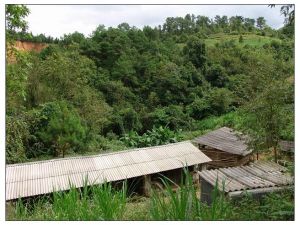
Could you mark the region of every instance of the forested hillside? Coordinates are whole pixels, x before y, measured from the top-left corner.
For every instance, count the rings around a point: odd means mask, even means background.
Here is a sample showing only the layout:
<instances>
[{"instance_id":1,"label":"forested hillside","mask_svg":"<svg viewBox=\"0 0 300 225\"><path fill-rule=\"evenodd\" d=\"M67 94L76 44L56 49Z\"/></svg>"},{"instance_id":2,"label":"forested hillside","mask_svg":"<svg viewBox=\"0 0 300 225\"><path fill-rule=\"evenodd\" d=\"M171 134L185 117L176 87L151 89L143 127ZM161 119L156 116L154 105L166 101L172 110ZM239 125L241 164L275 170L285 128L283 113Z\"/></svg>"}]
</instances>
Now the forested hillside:
<instances>
[{"instance_id":1,"label":"forested hillside","mask_svg":"<svg viewBox=\"0 0 300 225\"><path fill-rule=\"evenodd\" d=\"M7 59L11 54L16 58L15 62L6 64L6 163L12 163L43 158L60 157L67 155L119 150L129 147L139 147L174 142L214 127L225 125L239 128L253 137L253 145L258 149L266 149L277 146L279 139L294 139L294 21L292 15L287 13L285 26L278 30L272 29L263 18L245 18L241 16L230 17L218 15L213 18L188 14L184 17L168 17L163 24L153 28L145 25L141 30L124 22L116 28L99 25L88 38L77 32L56 39L43 35L35 36L26 32L26 17L29 13L25 6L10 5L6 8L7 28ZM39 52L20 52L13 48L15 40L47 43L48 47ZM221 123L205 125L220 117L228 119ZM276 7L272 10L281 10Z\"/></svg>"}]
</instances>

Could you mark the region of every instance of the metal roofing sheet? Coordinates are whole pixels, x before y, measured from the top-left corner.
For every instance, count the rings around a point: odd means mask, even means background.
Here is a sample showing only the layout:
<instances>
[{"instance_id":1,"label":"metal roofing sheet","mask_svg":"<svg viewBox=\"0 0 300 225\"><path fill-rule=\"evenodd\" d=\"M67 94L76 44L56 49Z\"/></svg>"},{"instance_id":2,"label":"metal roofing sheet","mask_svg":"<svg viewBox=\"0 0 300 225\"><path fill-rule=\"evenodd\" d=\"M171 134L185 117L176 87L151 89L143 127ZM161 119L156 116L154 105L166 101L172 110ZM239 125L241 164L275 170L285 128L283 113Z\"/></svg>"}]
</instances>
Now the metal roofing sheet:
<instances>
[{"instance_id":1,"label":"metal roofing sheet","mask_svg":"<svg viewBox=\"0 0 300 225\"><path fill-rule=\"evenodd\" d=\"M166 145L135 149L112 153L91 156L66 158L18 164L6 165L6 201L20 197L26 197L53 192L53 188L64 190L68 189L70 183L77 187L83 187L83 180L87 177L89 184L95 184L112 181L123 180L129 178L180 168L187 166L205 163L211 161L208 157L204 154L189 141L185 141Z\"/></svg>"},{"instance_id":2,"label":"metal roofing sheet","mask_svg":"<svg viewBox=\"0 0 300 225\"><path fill-rule=\"evenodd\" d=\"M222 128L215 130L204 135L196 138L193 141L196 143L204 145L233 154L243 155L244 156L252 152L252 151L247 149L246 140L245 142L246 137L231 129L226 127L222 127Z\"/></svg>"},{"instance_id":3,"label":"metal roofing sheet","mask_svg":"<svg viewBox=\"0 0 300 225\"><path fill-rule=\"evenodd\" d=\"M294 183L294 179L290 175L282 173L282 171L285 171L285 168L275 163L267 161L257 161L247 166L233 167L223 168L211 170L206 170L199 172L200 177L205 180L209 183L214 186L216 185L216 181L218 181L218 189L222 190L223 182L225 182L225 192L240 191L249 189L253 189L270 187L290 185Z\"/></svg>"}]
</instances>

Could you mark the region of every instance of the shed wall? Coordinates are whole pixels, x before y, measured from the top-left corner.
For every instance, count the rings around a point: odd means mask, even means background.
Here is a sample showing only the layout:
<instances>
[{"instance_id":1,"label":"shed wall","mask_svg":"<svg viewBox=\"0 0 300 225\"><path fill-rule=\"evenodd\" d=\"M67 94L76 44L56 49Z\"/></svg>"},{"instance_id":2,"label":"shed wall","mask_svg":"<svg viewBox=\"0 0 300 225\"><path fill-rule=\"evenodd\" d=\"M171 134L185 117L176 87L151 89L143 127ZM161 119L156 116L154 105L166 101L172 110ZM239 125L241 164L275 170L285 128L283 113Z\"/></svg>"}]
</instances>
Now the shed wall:
<instances>
[{"instance_id":1,"label":"shed wall","mask_svg":"<svg viewBox=\"0 0 300 225\"><path fill-rule=\"evenodd\" d=\"M221 151L217 149L206 147L208 146L202 147L204 146L199 145L199 149L207 156L212 159L212 161L208 163L208 168L214 168L212 169L218 168L229 167L240 166L245 165L251 161L251 155L249 154L245 156L233 154L227 152Z\"/></svg>"}]
</instances>

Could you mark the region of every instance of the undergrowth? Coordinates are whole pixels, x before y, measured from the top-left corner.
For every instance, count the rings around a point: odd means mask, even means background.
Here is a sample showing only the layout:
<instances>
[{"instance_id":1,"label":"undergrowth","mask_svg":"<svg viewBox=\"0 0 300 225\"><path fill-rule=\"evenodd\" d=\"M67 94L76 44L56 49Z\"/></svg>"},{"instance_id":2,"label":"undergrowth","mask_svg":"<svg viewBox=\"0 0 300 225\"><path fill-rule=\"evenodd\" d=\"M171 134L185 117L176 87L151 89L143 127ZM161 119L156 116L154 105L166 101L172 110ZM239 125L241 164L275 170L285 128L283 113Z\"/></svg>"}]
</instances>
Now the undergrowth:
<instances>
[{"instance_id":1,"label":"undergrowth","mask_svg":"<svg viewBox=\"0 0 300 225\"><path fill-rule=\"evenodd\" d=\"M140 202L128 195L127 187L125 181L120 189L115 189L110 183L106 183L99 185L89 186L85 183L84 187L80 189L73 187L68 191L62 192L55 192L50 196L45 196L24 200L19 199L14 203L7 203L7 220L294 220L294 192L290 191L268 194L260 200L256 200L250 196L246 196L239 200L229 200L216 184L212 194L212 203L209 205L200 201L198 194L198 188L193 183L192 177L186 170L176 191L173 190L174 183L166 177L161 179L164 189L162 190L152 190L150 198L140 197Z\"/></svg>"}]
</instances>

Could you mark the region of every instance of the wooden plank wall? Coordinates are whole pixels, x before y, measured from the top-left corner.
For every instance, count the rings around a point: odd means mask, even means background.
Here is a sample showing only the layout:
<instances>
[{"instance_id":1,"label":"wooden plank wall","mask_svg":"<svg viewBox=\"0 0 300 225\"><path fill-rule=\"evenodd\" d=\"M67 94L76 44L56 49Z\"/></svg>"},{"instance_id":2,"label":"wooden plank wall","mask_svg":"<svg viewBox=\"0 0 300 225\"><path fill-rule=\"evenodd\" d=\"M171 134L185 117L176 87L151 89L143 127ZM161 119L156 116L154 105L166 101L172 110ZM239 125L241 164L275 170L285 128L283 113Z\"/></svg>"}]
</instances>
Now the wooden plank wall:
<instances>
[{"instance_id":1,"label":"wooden plank wall","mask_svg":"<svg viewBox=\"0 0 300 225\"><path fill-rule=\"evenodd\" d=\"M208 163L208 168L217 168L228 167L239 166L244 165L250 162L251 158L251 156L250 154L245 156L237 155L221 151L216 149L210 148L204 147L206 148L200 147L198 148L206 155L210 158L212 159L212 161Z\"/></svg>"}]
</instances>

